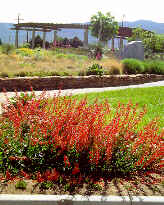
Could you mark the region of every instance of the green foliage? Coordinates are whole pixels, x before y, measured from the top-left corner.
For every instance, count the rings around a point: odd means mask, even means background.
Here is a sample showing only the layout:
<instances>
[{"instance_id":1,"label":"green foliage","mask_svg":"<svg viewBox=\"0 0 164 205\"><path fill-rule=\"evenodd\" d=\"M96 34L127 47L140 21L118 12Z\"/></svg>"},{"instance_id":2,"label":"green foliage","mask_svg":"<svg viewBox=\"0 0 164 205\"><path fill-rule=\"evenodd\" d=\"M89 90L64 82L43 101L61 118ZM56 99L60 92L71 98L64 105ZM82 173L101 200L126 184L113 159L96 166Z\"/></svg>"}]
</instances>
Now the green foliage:
<instances>
[{"instance_id":1,"label":"green foliage","mask_svg":"<svg viewBox=\"0 0 164 205\"><path fill-rule=\"evenodd\" d=\"M2 45L2 41L0 37L0 45Z\"/></svg>"},{"instance_id":2,"label":"green foliage","mask_svg":"<svg viewBox=\"0 0 164 205\"><path fill-rule=\"evenodd\" d=\"M122 59L123 69L123 73L132 74L139 74L144 72L144 66L142 62L143 61L140 61L136 59L124 59L123 61Z\"/></svg>"},{"instance_id":3,"label":"green foliage","mask_svg":"<svg viewBox=\"0 0 164 205\"><path fill-rule=\"evenodd\" d=\"M105 15L99 11L97 14L92 16L90 22L91 26L90 27L91 31L91 35L92 35L98 38L99 40L100 41L105 42L109 40L117 34L118 30L118 24L114 19L109 12Z\"/></svg>"},{"instance_id":4,"label":"green foliage","mask_svg":"<svg viewBox=\"0 0 164 205\"><path fill-rule=\"evenodd\" d=\"M132 37L129 38L128 41L137 40L142 40L144 46L145 52L148 55L150 55L150 53L159 52L164 52L164 37L163 35L159 35L153 32L147 31L145 31L141 28L139 27L133 30L133 34Z\"/></svg>"},{"instance_id":5,"label":"green foliage","mask_svg":"<svg viewBox=\"0 0 164 205\"><path fill-rule=\"evenodd\" d=\"M22 93L24 92L20 93L19 98L12 97L10 98L10 102L13 106L14 104L14 107L17 107L18 102L20 102L24 105L29 101L33 99L35 97L34 93L29 94L27 93Z\"/></svg>"},{"instance_id":6,"label":"green foliage","mask_svg":"<svg viewBox=\"0 0 164 205\"><path fill-rule=\"evenodd\" d=\"M14 46L10 44L6 43L4 44L2 44L1 50L3 54L9 55L14 49Z\"/></svg>"},{"instance_id":7,"label":"green foliage","mask_svg":"<svg viewBox=\"0 0 164 205\"><path fill-rule=\"evenodd\" d=\"M101 65L94 63L96 64L94 64L87 69L86 74L87 75L97 75L102 76L104 72L104 71L102 67L103 66L99 66Z\"/></svg>"},{"instance_id":8,"label":"green foliage","mask_svg":"<svg viewBox=\"0 0 164 205\"><path fill-rule=\"evenodd\" d=\"M99 179L105 175L106 177L126 176L133 174L137 174L137 171L145 172L150 168L155 168L154 165L158 166L159 160L162 160L162 136L158 131L158 120L154 120L142 129L138 129L138 126L146 112L146 109L140 110L138 106L129 102L127 105L118 103L114 115L109 115L112 110L109 102L98 103L97 99L93 104L89 104L87 99L83 99L79 102L69 97L54 96L51 100L46 97L45 91L38 99L34 98L29 100L24 103L25 93L20 99L17 95L16 106L7 102L6 107L4 104L4 115L0 122L1 137L0 140L0 156L1 160L0 173L5 173L6 180L10 180L12 176L17 176L21 170L24 177L31 178L31 175L40 182L50 181L59 182L60 175L64 180L71 176L73 177L78 176L93 178L98 175ZM51 187L51 183L47 182L42 185L45 190ZM65 190L70 190L69 182L67 180ZM111 116L111 118L107 120L107 116ZM114 98L112 94L112 103ZM124 99L128 95L124 95ZM99 187L94 188L99 189Z\"/></svg>"},{"instance_id":9,"label":"green foliage","mask_svg":"<svg viewBox=\"0 0 164 205\"><path fill-rule=\"evenodd\" d=\"M96 191L101 191L102 189L101 185L99 184L94 183L90 183L88 187L90 189Z\"/></svg>"},{"instance_id":10,"label":"green foliage","mask_svg":"<svg viewBox=\"0 0 164 205\"><path fill-rule=\"evenodd\" d=\"M42 182L39 187L41 188L39 189L42 189L45 190L43 189L47 190L48 190L48 189L53 187L53 183L50 181L44 181L46 182Z\"/></svg>"},{"instance_id":11,"label":"green foliage","mask_svg":"<svg viewBox=\"0 0 164 205\"><path fill-rule=\"evenodd\" d=\"M69 43L70 41L70 45L75 48L78 48L79 46L83 46L83 42L77 37L73 37L75 38L68 40ZM66 44L65 43L65 45L66 45Z\"/></svg>"},{"instance_id":12,"label":"green foliage","mask_svg":"<svg viewBox=\"0 0 164 205\"><path fill-rule=\"evenodd\" d=\"M144 64L146 74L147 73L156 74L163 75L164 73L164 61L159 61L156 60L152 61L146 61Z\"/></svg>"},{"instance_id":13,"label":"green foliage","mask_svg":"<svg viewBox=\"0 0 164 205\"><path fill-rule=\"evenodd\" d=\"M25 190L27 186L27 183L23 180L19 180L16 184L16 186L15 184L16 189L20 189Z\"/></svg>"},{"instance_id":14,"label":"green foliage","mask_svg":"<svg viewBox=\"0 0 164 205\"><path fill-rule=\"evenodd\" d=\"M164 62L162 61L157 60L145 61L140 61L136 59L124 59L123 61L122 59L123 67L123 72L129 74L141 74L141 73L156 74L163 75L164 73Z\"/></svg>"},{"instance_id":15,"label":"green foliage","mask_svg":"<svg viewBox=\"0 0 164 205\"><path fill-rule=\"evenodd\" d=\"M55 56L57 59L66 58L67 56L68 55L61 53L56 54Z\"/></svg>"},{"instance_id":16,"label":"green foliage","mask_svg":"<svg viewBox=\"0 0 164 205\"><path fill-rule=\"evenodd\" d=\"M30 43L24 43L22 46L22 48L30 48Z\"/></svg>"},{"instance_id":17,"label":"green foliage","mask_svg":"<svg viewBox=\"0 0 164 205\"><path fill-rule=\"evenodd\" d=\"M6 72L1 72L0 75L0 77L5 78L5 77L9 77L9 74Z\"/></svg>"},{"instance_id":18,"label":"green foliage","mask_svg":"<svg viewBox=\"0 0 164 205\"><path fill-rule=\"evenodd\" d=\"M39 36L41 35L37 35L34 40L34 48L42 47L43 45L43 41L41 37ZM45 45L45 47L48 48L50 47L49 41L48 43L46 40ZM32 48L32 40L28 43L30 44L30 48Z\"/></svg>"},{"instance_id":19,"label":"green foliage","mask_svg":"<svg viewBox=\"0 0 164 205\"><path fill-rule=\"evenodd\" d=\"M34 54L34 50L33 50L29 48L21 47L23 48L16 49L16 54L17 54L23 57L25 56L28 57L32 57Z\"/></svg>"}]
</instances>

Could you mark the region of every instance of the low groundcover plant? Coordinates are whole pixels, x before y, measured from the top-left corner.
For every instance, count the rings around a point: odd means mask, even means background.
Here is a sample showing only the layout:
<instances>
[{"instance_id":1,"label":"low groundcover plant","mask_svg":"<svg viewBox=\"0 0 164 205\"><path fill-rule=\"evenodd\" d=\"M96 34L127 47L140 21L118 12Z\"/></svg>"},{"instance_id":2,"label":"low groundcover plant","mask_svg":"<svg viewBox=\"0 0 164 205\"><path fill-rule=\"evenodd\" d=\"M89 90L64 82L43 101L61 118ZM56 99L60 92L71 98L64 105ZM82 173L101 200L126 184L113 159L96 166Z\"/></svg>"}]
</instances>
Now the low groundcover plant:
<instances>
[{"instance_id":1,"label":"low groundcover plant","mask_svg":"<svg viewBox=\"0 0 164 205\"><path fill-rule=\"evenodd\" d=\"M37 180L40 183L50 182L57 183L62 183L68 179L71 179L71 183L79 184L88 179L111 179L118 176L126 177L134 175L147 173L151 171L162 171L164 165L162 160L164 156L163 143L163 139L164 133L158 131L158 119L155 119L142 129L138 126L146 112L146 108L139 112L137 106L129 102L127 105L119 103L114 115L111 115L111 109L107 100L100 104L97 100L92 104L88 104L87 97L79 101L69 96L61 97L60 93L52 98L46 97L46 91L37 99L34 92L32 95L25 94L20 96L16 95L15 100L8 99L7 103L3 105L3 113L0 120L0 176L2 181L9 180L14 180L18 178L31 179Z\"/></svg>"}]
</instances>

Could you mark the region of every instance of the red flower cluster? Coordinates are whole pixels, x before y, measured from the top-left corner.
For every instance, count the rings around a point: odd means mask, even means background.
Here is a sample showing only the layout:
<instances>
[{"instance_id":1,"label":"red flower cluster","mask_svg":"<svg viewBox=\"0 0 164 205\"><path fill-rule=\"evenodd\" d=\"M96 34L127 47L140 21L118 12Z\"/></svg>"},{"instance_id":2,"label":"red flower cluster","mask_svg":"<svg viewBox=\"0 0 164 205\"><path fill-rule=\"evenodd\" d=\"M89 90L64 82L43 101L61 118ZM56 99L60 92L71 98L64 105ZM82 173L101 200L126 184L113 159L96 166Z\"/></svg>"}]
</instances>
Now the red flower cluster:
<instances>
[{"instance_id":1,"label":"red flower cluster","mask_svg":"<svg viewBox=\"0 0 164 205\"><path fill-rule=\"evenodd\" d=\"M26 141L28 137L30 146L51 146L51 151L59 149L61 153L68 153L74 148L79 155L83 151L87 150L91 165L96 165L102 160L110 164L114 151L118 146L122 152L128 150L127 158L124 160L129 160L129 157L135 156L137 160L134 166L145 168L153 165L161 167L163 166L162 161L164 154L163 139L164 133L159 134L158 125L157 120L151 121L144 129L137 131L137 127L146 112L146 108L142 113L137 111L138 107L129 102L127 105L119 104L113 118L109 117L110 111L111 111L109 103L106 101L100 104L96 101L91 105L89 105L86 98L78 102L74 99L70 97L64 97L56 96L51 100L47 99L44 92L39 99L34 98L28 102L24 103L18 101L16 105L4 106L5 112L5 116L12 124L14 128L14 136L13 140L20 141L21 145L25 140L22 133L24 132L24 126L28 127L26 134ZM59 174L54 168L52 171L48 170L43 174L38 173L37 176L38 181L51 180L58 180ZM72 169L72 174L75 175L80 172L79 164L74 161L74 165ZM64 163L65 167L72 167L67 155L64 155ZM10 156L9 160L17 160L16 157ZM23 157L19 160L26 160L26 157ZM10 178L9 173L7 173L7 178Z\"/></svg>"},{"instance_id":2,"label":"red flower cluster","mask_svg":"<svg viewBox=\"0 0 164 205\"><path fill-rule=\"evenodd\" d=\"M51 181L56 181L59 177L61 175L57 172L55 168L51 170L47 170L45 173L41 174L39 171L36 175L37 179L38 182Z\"/></svg>"}]
</instances>

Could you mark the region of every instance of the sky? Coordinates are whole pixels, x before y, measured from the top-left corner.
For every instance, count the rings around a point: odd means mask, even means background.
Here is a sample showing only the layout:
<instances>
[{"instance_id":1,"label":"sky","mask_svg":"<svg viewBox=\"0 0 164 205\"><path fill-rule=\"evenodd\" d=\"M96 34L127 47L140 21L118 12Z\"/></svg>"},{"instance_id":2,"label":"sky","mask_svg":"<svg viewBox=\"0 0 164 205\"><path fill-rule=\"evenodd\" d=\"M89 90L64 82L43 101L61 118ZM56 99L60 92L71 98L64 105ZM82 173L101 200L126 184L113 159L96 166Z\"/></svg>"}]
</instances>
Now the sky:
<instances>
[{"instance_id":1,"label":"sky","mask_svg":"<svg viewBox=\"0 0 164 205\"><path fill-rule=\"evenodd\" d=\"M17 23L17 17L19 13L21 19L20 22L36 22L59 23L82 23L89 22L92 15L96 14L99 10L100 11L105 14L109 11L113 17L114 16L116 21L127 21L146 20L150 20L161 23L164 23L164 0L158 0L154 1L148 0L91 0L0 0L1 4L0 9L0 22L6 22Z\"/></svg>"}]
</instances>

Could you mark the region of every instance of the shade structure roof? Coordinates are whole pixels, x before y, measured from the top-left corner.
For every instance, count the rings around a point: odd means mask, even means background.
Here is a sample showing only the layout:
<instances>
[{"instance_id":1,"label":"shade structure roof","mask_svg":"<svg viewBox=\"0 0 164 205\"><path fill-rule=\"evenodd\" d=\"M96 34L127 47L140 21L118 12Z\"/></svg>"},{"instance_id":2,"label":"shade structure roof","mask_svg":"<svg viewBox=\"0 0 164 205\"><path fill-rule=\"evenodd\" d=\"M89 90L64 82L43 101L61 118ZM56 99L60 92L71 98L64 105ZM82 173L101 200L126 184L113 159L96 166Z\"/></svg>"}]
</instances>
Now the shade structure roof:
<instances>
[{"instance_id":1,"label":"shade structure roof","mask_svg":"<svg viewBox=\"0 0 164 205\"><path fill-rule=\"evenodd\" d=\"M23 30L38 29L44 31L58 30L65 29L89 29L90 24L78 24L80 23L65 24L47 23L41 23L31 22L27 22L29 23L24 23L14 24L14 28L10 28L13 30ZM125 27L121 27L120 25L118 32L117 37L127 38L132 36L132 33L134 28Z\"/></svg>"},{"instance_id":2,"label":"shade structure roof","mask_svg":"<svg viewBox=\"0 0 164 205\"><path fill-rule=\"evenodd\" d=\"M17 29L21 30L22 29L26 28L31 29L44 29L59 30L62 28L71 29L87 29L89 28L89 24L62 24L46 23L41 23L27 22L29 23L24 23L14 24L14 28Z\"/></svg>"}]
</instances>

